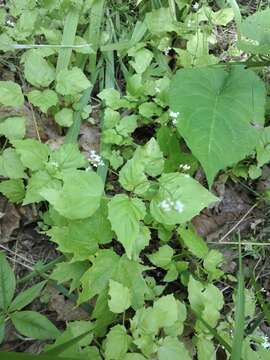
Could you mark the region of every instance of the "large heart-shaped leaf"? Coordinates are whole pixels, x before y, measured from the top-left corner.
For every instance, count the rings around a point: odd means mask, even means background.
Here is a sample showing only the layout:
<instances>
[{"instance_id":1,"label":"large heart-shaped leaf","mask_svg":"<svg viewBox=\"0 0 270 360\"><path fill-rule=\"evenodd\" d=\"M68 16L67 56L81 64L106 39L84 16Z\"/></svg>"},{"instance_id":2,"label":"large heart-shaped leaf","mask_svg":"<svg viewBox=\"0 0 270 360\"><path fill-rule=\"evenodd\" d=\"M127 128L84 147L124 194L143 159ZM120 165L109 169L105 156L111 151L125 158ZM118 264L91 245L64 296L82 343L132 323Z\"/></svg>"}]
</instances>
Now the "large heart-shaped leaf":
<instances>
[{"instance_id":1,"label":"large heart-shaped leaf","mask_svg":"<svg viewBox=\"0 0 270 360\"><path fill-rule=\"evenodd\" d=\"M235 67L228 71L221 68L196 68L179 70L172 80L169 96L171 110L179 113L177 120L177 128L194 155L199 159L206 173L209 185L211 185L216 174L220 170L237 163L251 153L258 141L261 126L264 122L265 87L263 83L255 73L240 67Z\"/></svg>"},{"instance_id":2,"label":"large heart-shaped leaf","mask_svg":"<svg viewBox=\"0 0 270 360\"><path fill-rule=\"evenodd\" d=\"M241 23L240 29L242 37L238 43L238 47L245 51L245 52L249 52L255 54L270 54L270 10L269 8L262 11L259 11L248 17Z\"/></svg>"}]
</instances>

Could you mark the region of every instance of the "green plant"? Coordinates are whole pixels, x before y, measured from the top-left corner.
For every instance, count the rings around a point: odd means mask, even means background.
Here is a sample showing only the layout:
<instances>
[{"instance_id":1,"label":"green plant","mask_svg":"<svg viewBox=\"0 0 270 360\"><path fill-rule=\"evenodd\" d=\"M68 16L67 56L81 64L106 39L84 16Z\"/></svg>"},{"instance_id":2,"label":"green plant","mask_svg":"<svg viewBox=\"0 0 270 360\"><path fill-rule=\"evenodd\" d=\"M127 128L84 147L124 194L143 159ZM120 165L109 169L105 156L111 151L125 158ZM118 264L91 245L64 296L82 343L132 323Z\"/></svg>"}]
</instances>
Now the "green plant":
<instances>
[{"instance_id":1,"label":"green plant","mask_svg":"<svg viewBox=\"0 0 270 360\"><path fill-rule=\"evenodd\" d=\"M233 9L226 6L214 11L206 2L192 4L188 1L150 1L124 4L118 1L30 1L10 2L0 12L0 49L4 54L3 59L8 62L22 50L19 71L27 85L8 80L0 81L0 100L4 110L0 114L0 133L5 140L0 157L0 190L10 201L23 206L34 203L40 208L42 222L41 227L63 256L55 265L49 277L60 284L64 284L80 305L94 305L88 321L71 321L61 333L46 319L39 314L22 309L38 296L46 282L39 283L21 293L12 301L15 289L15 278L3 254L0 255L0 304L3 339L5 322L11 320L18 331L24 336L41 339L55 339L55 343L46 345L44 352L58 357L113 360L168 359L215 359L219 345L224 347L223 355L233 359L265 358L270 354L262 340L246 331L248 322L254 315L256 302L251 288L246 289L240 258L238 291L235 304L230 301L231 309L224 317L223 308L227 301L221 289L222 281L228 278L221 267L224 260L221 252L210 248L206 241L198 235L191 221L205 208L216 205L220 200L211 188L220 170L236 175L238 166L244 166L246 176L254 179L259 176L261 167L269 161L269 129L264 119L268 89L258 69L269 63L269 43L267 35L268 8L242 20L235 2L231 1ZM36 125L36 139L27 137L28 118L21 110L26 100L36 112L54 119L61 135L65 136L64 144L55 149L43 142ZM215 31L236 19L240 39L232 50L238 53L243 50L251 55L247 61L220 62L218 54L211 51L211 46L216 43ZM95 123L101 128L100 155L94 148L84 155L76 144L81 122L89 120L93 109L98 109L100 121ZM200 165L203 169L208 183L208 189L193 177ZM125 12L131 6L136 21ZM256 344L257 351L253 351L250 344ZM189 337L184 335L185 328L189 330Z\"/></svg>"}]
</instances>

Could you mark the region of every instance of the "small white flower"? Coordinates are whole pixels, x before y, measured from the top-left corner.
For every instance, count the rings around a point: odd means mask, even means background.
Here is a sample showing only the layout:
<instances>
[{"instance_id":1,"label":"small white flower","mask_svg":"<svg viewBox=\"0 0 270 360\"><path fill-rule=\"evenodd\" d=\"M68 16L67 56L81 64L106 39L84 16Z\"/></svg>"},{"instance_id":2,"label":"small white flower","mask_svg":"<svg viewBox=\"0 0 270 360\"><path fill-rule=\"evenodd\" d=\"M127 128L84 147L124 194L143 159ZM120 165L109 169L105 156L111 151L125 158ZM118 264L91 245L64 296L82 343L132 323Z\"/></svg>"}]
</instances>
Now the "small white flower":
<instances>
[{"instance_id":1,"label":"small white flower","mask_svg":"<svg viewBox=\"0 0 270 360\"><path fill-rule=\"evenodd\" d=\"M269 339L267 335L264 335L263 337L263 341L262 346L266 349L268 349L270 346Z\"/></svg>"},{"instance_id":2,"label":"small white flower","mask_svg":"<svg viewBox=\"0 0 270 360\"><path fill-rule=\"evenodd\" d=\"M186 171L190 170L191 166L187 164L180 164L179 167L181 170Z\"/></svg>"},{"instance_id":3,"label":"small white flower","mask_svg":"<svg viewBox=\"0 0 270 360\"><path fill-rule=\"evenodd\" d=\"M176 119L179 117L180 113L178 112L169 111L171 112L169 114L171 118Z\"/></svg>"},{"instance_id":4,"label":"small white flower","mask_svg":"<svg viewBox=\"0 0 270 360\"><path fill-rule=\"evenodd\" d=\"M12 20L8 19L6 21L6 25L11 26L9 27L14 27L15 25L15 24Z\"/></svg>"},{"instance_id":5,"label":"small white flower","mask_svg":"<svg viewBox=\"0 0 270 360\"><path fill-rule=\"evenodd\" d=\"M196 10L198 10L199 6L200 6L198 2L195 2L194 6L193 4L193 9Z\"/></svg>"},{"instance_id":6,"label":"small white flower","mask_svg":"<svg viewBox=\"0 0 270 360\"><path fill-rule=\"evenodd\" d=\"M187 27L190 27L188 28L192 27L192 23L194 23L190 20L188 20L187 23Z\"/></svg>"},{"instance_id":7,"label":"small white flower","mask_svg":"<svg viewBox=\"0 0 270 360\"><path fill-rule=\"evenodd\" d=\"M170 51L172 48L170 47L168 47L163 50L163 51L166 56L168 56Z\"/></svg>"},{"instance_id":8,"label":"small white flower","mask_svg":"<svg viewBox=\"0 0 270 360\"><path fill-rule=\"evenodd\" d=\"M180 213L183 212L184 206L181 202L182 201L177 200L174 205L175 210Z\"/></svg>"},{"instance_id":9,"label":"small white flower","mask_svg":"<svg viewBox=\"0 0 270 360\"><path fill-rule=\"evenodd\" d=\"M263 289L262 287L261 291L262 293L266 293L267 292L264 287Z\"/></svg>"},{"instance_id":10,"label":"small white flower","mask_svg":"<svg viewBox=\"0 0 270 360\"><path fill-rule=\"evenodd\" d=\"M160 93L161 92L160 88L156 86L155 89L156 93Z\"/></svg>"},{"instance_id":11,"label":"small white flower","mask_svg":"<svg viewBox=\"0 0 270 360\"><path fill-rule=\"evenodd\" d=\"M177 124L177 119L173 119L172 122L172 123L175 127Z\"/></svg>"},{"instance_id":12,"label":"small white flower","mask_svg":"<svg viewBox=\"0 0 270 360\"><path fill-rule=\"evenodd\" d=\"M103 160L102 160L101 156L97 154L95 150L91 150L90 153L90 155L88 159L92 166L94 167L103 166L105 165Z\"/></svg>"}]
</instances>

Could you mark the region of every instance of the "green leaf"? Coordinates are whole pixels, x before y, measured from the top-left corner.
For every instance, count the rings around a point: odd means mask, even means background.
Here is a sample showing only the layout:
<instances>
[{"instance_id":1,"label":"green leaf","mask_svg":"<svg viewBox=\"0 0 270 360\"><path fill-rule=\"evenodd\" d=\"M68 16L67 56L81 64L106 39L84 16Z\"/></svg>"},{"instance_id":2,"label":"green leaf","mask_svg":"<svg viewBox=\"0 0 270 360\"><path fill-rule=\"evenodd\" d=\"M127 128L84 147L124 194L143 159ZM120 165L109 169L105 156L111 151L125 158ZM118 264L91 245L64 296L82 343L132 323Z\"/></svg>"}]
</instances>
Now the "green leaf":
<instances>
[{"instance_id":1,"label":"green leaf","mask_svg":"<svg viewBox=\"0 0 270 360\"><path fill-rule=\"evenodd\" d=\"M201 259L204 259L207 255L209 250L207 245L203 238L198 235L193 225L189 223L188 227L187 225L180 226L178 229L178 234L180 235L181 239L181 240L193 255Z\"/></svg>"},{"instance_id":2,"label":"green leaf","mask_svg":"<svg viewBox=\"0 0 270 360\"><path fill-rule=\"evenodd\" d=\"M101 100L105 101L106 106L107 106L114 110L117 110L122 107L122 102L120 98L120 93L116 90L112 88L101 90L103 91L98 94L98 96Z\"/></svg>"},{"instance_id":3,"label":"green leaf","mask_svg":"<svg viewBox=\"0 0 270 360\"><path fill-rule=\"evenodd\" d=\"M42 340L50 339L54 339L58 337L60 333L58 329L44 316L36 312L32 311L20 311L22 312L17 312L10 315L11 320L16 329L23 335L32 338Z\"/></svg>"},{"instance_id":4,"label":"green leaf","mask_svg":"<svg viewBox=\"0 0 270 360\"><path fill-rule=\"evenodd\" d=\"M198 215L201 210L214 202L218 201L218 199L203 187L195 180L188 175L176 173L169 173L167 174L163 174L159 180L160 187L158 193L151 202L150 207L151 214L155 220L163 224L170 225L185 223L192 219L194 216Z\"/></svg>"},{"instance_id":5,"label":"green leaf","mask_svg":"<svg viewBox=\"0 0 270 360\"><path fill-rule=\"evenodd\" d=\"M39 52L34 49L30 49L25 55L24 71L24 75L27 81L32 85L38 87L48 87L55 79L55 69L52 64L48 63L41 55Z\"/></svg>"},{"instance_id":6,"label":"green leaf","mask_svg":"<svg viewBox=\"0 0 270 360\"><path fill-rule=\"evenodd\" d=\"M6 148L0 158L0 175L11 178L12 179L17 179L26 177L25 173L24 172L24 166L23 166L19 156L14 149L10 148Z\"/></svg>"},{"instance_id":7,"label":"green leaf","mask_svg":"<svg viewBox=\"0 0 270 360\"><path fill-rule=\"evenodd\" d=\"M145 72L145 71L151 63L151 62L153 58L153 54L150 50L146 49L141 49L135 53L134 60L129 62L131 66L135 69L136 73L141 74Z\"/></svg>"},{"instance_id":8,"label":"green leaf","mask_svg":"<svg viewBox=\"0 0 270 360\"><path fill-rule=\"evenodd\" d=\"M19 293L15 299L14 299L9 307L9 311L11 312L16 310L20 310L29 304L35 299L39 296L40 293L47 281L45 280Z\"/></svg>"},{"instance_id":9,"label":"green leaf","mask_svg":"<svg viewBox=\"0 0 270 360\"><path fill-rule=\"evenodd\" d=\"M4 135L6 138L10 140L21 139L25 136L26 128L26 121L24 117L10 117L1 122L0 125L0 134Z\"/></svg>"},{"instance_id":10,"label":"green leaf","mask_svg":"<svg viewBox=\"0 0 270 360\"><path fill-rule=\"evenodd\" d=\"M122 136L127 137L135 130L137 126L137 122L138 118L137 115L131 115L129 116L125 116L121 119L119 123L116 127L116 131Z\"/></svg>"},{"instance_id":11,"label":"green leaf","mask_svg":"<svg viewBox=\"0 0 270 360\"><path fill-rule=\"evenodd\" d=\"M13 179L9 180L3 181L0 184L0 192L4 194L11 202L19 203L20 201L21 203L24 198L25 194L25 190L23 181L20 179Z\"/></svg>"},{"instance_id":12,"label":"green leaf","mask_svg":"<svg viewBox=\"0 0 270 360\"><path fill-rule=\"evenodd\" d=\"M65 127L70 127L73 123L73 110L69 108L62 108L60 111L55 114L55 120L60 126Z\"/></svg>"},{"instance_id":13,"label":"green leaf","mask_svg":"<svg viewBox=\"0 0 270 360\"><path fill-rule=\"evenodd\" d=\"M240 30L242 37L238 43L238 47L246 52L249 52L255 54L262 54L269 55L270 51L270 35L269 33L270 27L269 27L270 9L268 8L262 11L258 11L244 19L240 26Z\"/></svg>"},{"instance_id":14,"label":"green leaf","mask_svg":"<svg viewBox=\"0 0 270 360\"><path fill-rule=\"evenodd\" d=\"M120 283L110 279L109 284L109 292L110 300L109 298L108 303L110 310L114 313L121 313L123 312L130 307L131 303L131 295L129 289Z\"/></svg>"},{"instance_id":15,"label":"green leaf","mask_svg":"<svg viewBox=\"0 0 270 360\"><path fill-rule=\"evenodd\" d=\"M258 142L260 131L255 125L263 125L264 121L265 88L263 83L253 71L238 67L234 67L229 71L219 68L196 68L179 70L172 80L169 95L170 108L175 112L179 112L177 123L177 128L194 155L199 159L206 173L210 187L218 171L237 163L251 153ZM196 108L194 112L194 104L196 104Z\"/></svg>"},{"instance_id":16,"label":"green leaf","mask_svg":"<svg viewBox=\"0 0 270 360\"><path fill-rule=\"evenodd\" d=\"M234 19L234 13L232 8L223 8L218 11L214 12L211 13L211 22L213 22L213 24L218 25L225 26Z\"/></svg>"},{"instance_id":17,"label":"green leaf","mask_svg":"<svg viewBox=\"0 0 270 360\"><path fill-rule=\"evenodd\" d=\"M71 279L70 289L69 291L71 292L80 287L80 280L84 273L88 270L90 264L86 261L81 261L79 262L65 262L57 264L56 265L51 275L50 274L50 278L56 281L61 284L61 283L65 283L70 281Z\"/></svg>"},{"instance_id":18,"label":"green leaf","mask_svg":"<svg viewBox=\"0 0 270 360\"><path fill-rule=\"evenodd\" d=\"M74 169L79 168L86 166L87 162L85 157L80 152L77 144L63 144L60 148L52 152L50 156L50 161L48 162L56 163L56 166L59 171L70 169Z\"/></svg>"},{"instance_id":19,"label":"green leaf","mask_svg":"<svg viewBox=\"0 0 270 360\"><path fill-rule=\"evenodd\" d=\"M208 279L209 281L213 281L213 280L218 278L224 274L220 269L217 269L217 267L221 265L221 264L224 260L223 255L218 251L214 249L211 249L204 259L203 265L205 269L209 274Z\"/></svg>"},{"instance_id":20,"label":"green leaf","mask_svg":"<svg viewBox=\"0 0 270 360\"><path fill-rule=\"evenodd\" d=\"M131 199L126 195L120 194L115 196L114 196L108 205L109 213L108 217L112 225L112 229L116 232L118 239L124 247L128 257L131 258L132 252L133 247L140 230L140 221L144 218L146 210L144 203L140 200L136 198Z\"/></svg>"},{"instance_id":21,"label":"green leaf","mask_svg":"<svg viewBox=\"0 0 270 360\"><path fill-rule=\"evenodd\" d=\"M36 140L32 139L27 139L25 140L18 140L12 141L12 143L16 149L16 152L21 156L21 160L24 166L34 171L37 170L42 169L45 167L45 163L47 162L49 154L49 148L47 145L43 144Z\"/></svg>"},{"instance_id":22,"label":"green leaf","mask_svg":"<svg viewBox=\"0 0 270 360\"><path fill-rule=\"evenodd\" d=\"M208 339L200 337L197 337L196 339L196 343L198 360L216 360L216 351L214 345L212 341Z\"/></svg>"},{"instance_id":23,"label":"green leaf","mask_svg":"<svg viewBox=\"0 0 270 360\"><path fill-rule=\"evenodd\" d=\"M63 188L58 190L51 188L43 189L40 193L55 209L61 215L69 219L83 219L91 216L99 208L101 197L103 193L103 184L101 179L95 172L76 170L68 170L63 173Z\"/></svg>"},{"instance_id":24,"label":"green leaf","mask_svg":"<svg viewBox=\"0 0 270 360\"><path fill-rule=\"evenodd\" d=\"M14 274L4 254L5 253L0 252L0 290L1 288L0 295L0 309L6 311L11 302L14 295L16 286L16 282Z\"/></svg>"},{"instance_id":25,"label":"green leaf","mask_svg":"<svg viewBox=\"0 0 270 360\"><path fill-rule=\"evenodd\" d=\"M90 87L91 85L90 81L89 81L80 68L74 66L71 70L65 69L62 70L58 73L56 81L56 90L59 94L64 95L75 95Z\"/></svg>"},{"instance_id":26,"label":"green leaf","mask_svg":"<svg viewBox=\"0 0 270 360\"><path fill-rule=\"evenodd\" d=\"M223 296L220 290L212 284L203 284L195 279L190 275L188 286L188 297L191 307L195 312L197 314L201 316L203 320L207 322L211 327L215 327L220 316L219 312L222 308L224 303Z\"/></svg>"},{"instance_id":27,"label":"green leaf","mask_svg":"<svg viewBox=\"0 0 270 360\"><path fill-rule=\"evenodd\" d=\"M142 354L138 353L127 353L124 358L124 360L146 360L146 359Z\"/></svg>"},{"instance_id":28,"label":"green leaf","mask_svg":"<svg viewBox=\"0 0 270 360\"><path fill-rule=\"evenodd\" d=\"M93 259L92 263L93 263L92 267L85 273L81 279L82 287L82 292L79 297L79 303L87 301L96 295L101 293L107 286L112 275L118 264L120 257L116 255L114 251L110 250L102 250L97 253L97 256Z\"/></svg>"},{"instance_id":29,"label":"green leaf","mask_svg":"<svg viewBox=\"0 0 270 360\"><path fill-rule=\"evenodd\" d=\"M140 253L147 245L148 247L151 238L151 234L150 231L147 226L140 224L140 230L138 235L134 243L133 242L133 247L131 256L133 260L137 260L138 262Z\"/></svg>"},{"instance_id":30,"label":"green leaf","mask_svg":"<svg viewBox=\"0 0 270 360\"><path fill-rule=\"evenodd\" d=\"M131 341L131 337L126 334L126 330L124 326L118 325L117 325L112 328L111 329L107 335L106 339L105 348L105 352L106 360L115 360L122 359L125 355L127 352L129 345Z\"/></svg>"},{"instance_id":31,"label":"green leaf","mask_svg":"<svg viewBox=\"0 0 270 360\"><path fill-rule=\"evenodd\" d=\"M162 345L159 347L158 352L158 359L161 360L168 360L166 359L175 360L179 360L177 359L186 360L190 360L192 359L189 353L185 347L183 343L182 343L175 337L167 337L162 341Z\"/></svg>"},{"instance_id":32,"label":"green leaf","mask_svg":"<svg viewBox=\"0 0 270 360\"><path fill-rule=\"evenodd\" d=\"M5 105L3 106L20 107L22 106L24 102L24 98L21 89L19 85L11 81L0 81L0 104Z\"/></svg>"},{"instance_id":33,"label":"green leaf","mask_svg":"<svg viewBox=\"0 0 270 360\"><path fill-rule=\"evenodd\" d=\"M47 89L43 91L35 90L32 91L27 94L28 99L32 104L40 109L43 113L47 113L48 109L52 107L52 106L56 106L58 102L58 98L57 94L53 90Z\"/></svg>"},{"instance_id":34,"label":"green leaf","mask_svg":"<svg viewBox=\"0 0 270 360\"><path fill-rule=\"evenodd\" d=\"M26 188L25 199L24 197L23 205L25 205L36 202L38 202L37 203L45 199L40 195L40 193L41 189L48 186L51 183L52 187L56 180L53 180L51 176L45 171L41 170L34 173L29 180Z\"/></svg>"},{"instance_id":35,"label":"green leaf","mask_svg":"<svg viewBox=\"0 0 270 360\"><path fill-rule=\"evenodd\" d=\"M146 24L147 27L150 32L155 35L162 35L162 33L170 32L176 30L176 26L174 26L173 21L173 19L171 15L170 9L162 7L158 9L146 14L145 20Z\"/></svg>"},{"instance_id":36,"label":"green leaf","mask_svg":"<svg viewBox=\"0 0 270 360\"><path fill-rule=\"evenodd\" d=\"M152 254L146 256L149 258L149 259L155 266L166 269L167 266L171 263L173 254L174 252L172 248L168 245L164 245L160 247L158 251Z\"/></svg>"},{"instance_id":37,"label":"green leaf","mask_svg":"<svg viewBox=\"0 0 270 360\"><path fill-rule=\"evenodd\" d=\"M113 273L112 274L111 279L120 283L129 289L131 296L131 305L135 310L141 308L144 304L144 299L145 295L148 290L147 285L143 276L142 273L146 268L136 261L130 259L124 254L120 259Z\"/></svg>"}]
</instances>

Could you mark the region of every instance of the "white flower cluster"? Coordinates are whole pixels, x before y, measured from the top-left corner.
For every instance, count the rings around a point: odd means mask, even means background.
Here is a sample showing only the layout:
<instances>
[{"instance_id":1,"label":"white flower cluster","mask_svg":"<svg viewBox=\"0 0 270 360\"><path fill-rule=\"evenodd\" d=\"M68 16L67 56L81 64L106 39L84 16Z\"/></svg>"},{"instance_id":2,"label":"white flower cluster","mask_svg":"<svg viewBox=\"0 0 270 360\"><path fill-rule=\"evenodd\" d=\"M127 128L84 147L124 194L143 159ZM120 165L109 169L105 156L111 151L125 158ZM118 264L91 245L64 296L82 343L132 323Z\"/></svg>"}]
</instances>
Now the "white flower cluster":
<instances>
[{"instance_id":1,"label":"white flower cluster","mask_svg":"<svg viewBox=\"0 0 270 360\"><path fill-rule=\"evenodd\" d=\"M191 166L187 164L180 164L179 166L180 170L186 171L190 170Z\"/></svg>"},{"instance_id":2,"label":"white flower cluster","mask_svg":"<svg viewBox=\"0 0 270 360\"><path fill-rule=\"evenodd\" d=\"M198 10L199 6L200 6L198 2L195 2L193 6L193 8L195 11Z\"/></svg>"},{"instance_id":3,"label":"white flower cluster","mask_svg":"<svg viewBox=\"0 0 270 360\"><path fill-rule=\"evenodd\" d=\"M7 19L6 21L6 25L11 26L9 27L14 27L15 25L15 21L14 23L11 19Z\"/></svg>"},{"instance_id":4,"label":"white flower cluster","mask_svg":"<svg viewBox=\"0 0 270 360\"><path fill-rule=\"evenodd\" d=\"M177 118L178 118L180 114L181 113L177 112L170 111L169 115L172 119L172 124L175 125L177 124Z\"/></svg>"},{"instance_id":5,"label":"white flower cluster","mask_svg":"<svg viewBox=\"0 0 270 360\"><path fill-rule=\"evenodd\" d=\"M155 88L156 93L160 93L161 91L159 87L157 85Z\"/></svg>"},{"instance_id":6,"label":"white flower cluster","mask_svg":"<svg viewBox=\"0 0 270 360\"><path fill-rule=\"evenodd\" d=\"M170 47L168 47L163 50L163 51L166 56L168 56L170 51L172 48Z\"/></svg>"},{"instance_id":7,"label":"white flower cluster","mask_svg":"<svg viewBox=\"0 0 270 360\"><path fill-rule=\"evenodd\" d=\"M168 212L172 210L174 210L180 213L183 212L184 206L179 200L175 201L174 201L170 199L165 199L159 203L159 206L163 211Z\"/></svg>"},{"instance_id":8,"label":"white flower cluster","mask_svg":"<svg viewBox=\"0 0 270 360\"><path fill-rule=\"evenodd\" d=\"M267 335L264 335L263 337L263 341L262 346L266 349L268 349L270 346L269 339Z\"/></svg>"},{"instance_id":9,"label":"white flower cluster","mask_svg":"<svg viewBox=\"0 0 270 360\"><path fill-rule=\"evenodd\" d=\"M88 159L92 166L94 167L103 166L105 165L103 160L102 160L101 156L97 154L95 150L91 150L90 153L90 155ZM88 169L89 168L85 169L88 170Z\"/></svg>"}]
</instances>

